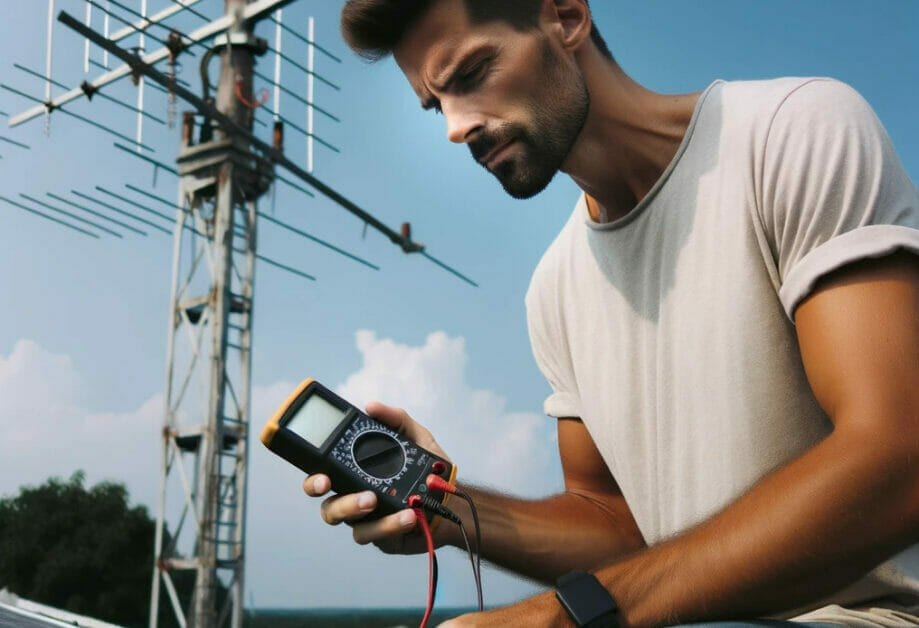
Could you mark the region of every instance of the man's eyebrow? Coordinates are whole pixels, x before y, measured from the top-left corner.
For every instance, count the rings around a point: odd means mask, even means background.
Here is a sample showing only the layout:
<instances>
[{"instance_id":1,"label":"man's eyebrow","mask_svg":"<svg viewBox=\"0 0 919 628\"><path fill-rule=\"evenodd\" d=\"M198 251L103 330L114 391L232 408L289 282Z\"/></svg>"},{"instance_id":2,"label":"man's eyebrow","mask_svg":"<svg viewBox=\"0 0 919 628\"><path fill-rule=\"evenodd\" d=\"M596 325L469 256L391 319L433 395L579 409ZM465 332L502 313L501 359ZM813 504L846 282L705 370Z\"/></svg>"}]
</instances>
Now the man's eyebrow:
<instances>
[{"instance_id":1,"label":"man's eyebrow","mask_svg":"<svg viewBox=\"0 0 919 628\"><path fill-rule=\"evenodd\" d=\"M484 45L477 45L463 52L446 68L439 73L439 77L434 78L430 82L433 89L439 92L446 92L450 87L465 70L470 64L470 60L488 51L488 46ZM419 94L421 106L424 110L428 110L438 108L440 104L439 99L432 94L427 89L423 89L423 93Z\"/></svg>"},{"instance_id":2,"label":"man's eyebrow","mask_svg":"<svg viewBox=\"0 0 919 628\"><path fill-rule=\"evenodd\" d=\"M462 72L464 72L471 59L487 50L487 46L478 45L461 53L454 62L439 74L439 77L432 80L432 86L438 91L446 91Z\"/></svg>"}]
</instances>

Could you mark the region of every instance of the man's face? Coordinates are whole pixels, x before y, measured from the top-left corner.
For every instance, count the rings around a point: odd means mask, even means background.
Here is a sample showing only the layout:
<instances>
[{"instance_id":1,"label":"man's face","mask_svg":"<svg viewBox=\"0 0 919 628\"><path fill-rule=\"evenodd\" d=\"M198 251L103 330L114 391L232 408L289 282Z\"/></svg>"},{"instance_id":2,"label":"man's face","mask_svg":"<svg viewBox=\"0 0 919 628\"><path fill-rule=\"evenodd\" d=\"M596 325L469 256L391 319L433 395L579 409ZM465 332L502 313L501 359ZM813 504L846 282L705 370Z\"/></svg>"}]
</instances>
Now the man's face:
<instances>
[{"instance_id":1,"label":"man's face","mask_svg":"<svg viewBox=\"0 0 919 628\"><path fill-rule=\"evenodd\" d=\"M577 65L551 42L541 30L520 32L500 21L474 25L469 22L462 0L439 0L407 34L394 52L394 56L426 109L441 111L446 119L448 140L468 145L474 159L495 175L508 193L517 198L528 198L543 190L562 166L585 122L589 107L589 95Z\"/></svg>"}]
</instances>

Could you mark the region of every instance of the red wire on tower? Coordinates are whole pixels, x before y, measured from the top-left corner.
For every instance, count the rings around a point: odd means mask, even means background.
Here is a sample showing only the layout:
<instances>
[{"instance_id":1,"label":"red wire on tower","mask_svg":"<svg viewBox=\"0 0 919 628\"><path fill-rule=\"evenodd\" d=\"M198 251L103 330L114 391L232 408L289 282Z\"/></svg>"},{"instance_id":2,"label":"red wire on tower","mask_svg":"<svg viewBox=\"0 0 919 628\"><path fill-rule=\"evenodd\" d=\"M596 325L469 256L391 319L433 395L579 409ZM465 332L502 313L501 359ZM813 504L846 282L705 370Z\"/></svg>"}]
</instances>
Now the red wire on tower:
<instances>
[{"instance_id":1,"label":"red wire on tower","mask_svg":"<svg viewBox=\"0 0 919 628\"><path fill-rule=\"evenodd\" d=\"M268 90L264 88L260 91L260 96L258 102L253 102L246 99L242 92L242 78L237 76L235 84L235 92L238 99L242 104L249 108L254 109L260 108L262 106L267 102L270 97L270 94Z\"/></svg>"}]
</instances>

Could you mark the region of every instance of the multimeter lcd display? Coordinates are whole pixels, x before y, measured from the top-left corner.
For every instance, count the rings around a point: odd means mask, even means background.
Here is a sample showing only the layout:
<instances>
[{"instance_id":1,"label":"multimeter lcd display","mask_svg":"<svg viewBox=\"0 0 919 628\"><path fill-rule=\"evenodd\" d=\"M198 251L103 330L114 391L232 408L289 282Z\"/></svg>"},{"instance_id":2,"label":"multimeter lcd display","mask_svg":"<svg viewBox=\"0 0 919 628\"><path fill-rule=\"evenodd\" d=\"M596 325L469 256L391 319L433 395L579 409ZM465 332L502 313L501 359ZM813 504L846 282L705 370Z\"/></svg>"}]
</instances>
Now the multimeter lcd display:
<instances>
[{"instance_id":1,"label":"multimeter lcd display","mask_svg":"<svg viewBox=\"0 0 919 628\"><path fill-rule=\"evenodd\" d=\"M292 431L318 449L341 423L347 412L332 404L318 395L310 395L297 412L286 424L286 428Z\"/></svg>"}]
</instances>

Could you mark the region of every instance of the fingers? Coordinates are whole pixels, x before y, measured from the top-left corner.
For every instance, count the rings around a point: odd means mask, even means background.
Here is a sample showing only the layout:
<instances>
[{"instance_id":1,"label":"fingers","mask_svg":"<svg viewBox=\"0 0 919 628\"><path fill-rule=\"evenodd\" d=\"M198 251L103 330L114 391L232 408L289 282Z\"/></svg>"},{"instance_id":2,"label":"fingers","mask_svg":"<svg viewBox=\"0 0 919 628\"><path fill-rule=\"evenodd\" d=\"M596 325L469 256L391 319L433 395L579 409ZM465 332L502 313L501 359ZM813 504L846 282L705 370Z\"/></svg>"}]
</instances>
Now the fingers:
<instances>
[{"instance_id":1,"label":"fingers","mask_svg":"<svg viewBox=\"0 0 919 628\"><path fill-rule=\"evenodd\" d=\"M371 401L366 406L367 414L372 417L387 425L401 434L404 434L413 427L414 422L404 409L389 406L377 401Z\"/></svg>"},{"instance_id":2,"label":"fingers","mask_svg":"<svg viewBox=\"0 0 919 628\"><path fill-rule=\"evenodd\" d=\"M377 496L369 490L358 493L329 497L322 502L320 511L322 519L330 525L336 525L343 522L356 520L369 514L377 506Z\"/></svg>"},{"instance_id":3,"label":"fingers","mask_svg":"<svg viewBox=\"0 0 919 628\"><path fill-rule=\"evenodd\" d=\"M331 483L329 478L322 474L313 474L304 479L303 484L303 490L308 496L315 497L320 497L331 491Z\"/></svg>"},{"instance_id":4,"label":"fingers","mask_svg":"<svg viewBox=\"0 0 919 628\"><path fill-rule=\"evenodd\" d=\"M320 505L320 514L324 522L331 525L346 523L353 527L353 538L357 543L362 545L373 543L382 551L389 554L416 553L425 549L423 541L418 533L412 534L416 527L416 516L413 510L407 509L381 518L368 521L361 520L376 508L378 501L377 495L369 490L358 493L328 496ZM322 474L313 474L303 481L304 492L311 497L321 497L330 492L331 486L329 478Z\"/></svg>"},{"instance_id":5,"label":"fingers","mask_svg":"<svg viewBox=\"0 0 919 628\"><path fill-rule=\"evenodd\" d=\"M379 519L355 524L353 528L353 536L356 543L363 545L370 543L376 543L385 551L400 552L404 535L413 530L416 522L416 514L410 509L406 509ZM394 541L399 547L389 547Z\"/></svg>"},{"instance_id":6,"label":"fingers","mask_svg":"<svg viewBox=\"0 0 919 628\"><path fill-rule=\"evenodd\" d=\"M449 460L445 453L435 441L431 432L412 419L404 409L388 406L377 401L367 403L366 410L368 415L385 424L410 440L418 444L422 447L443 458Z\"/></svg>"}]
</instances>

